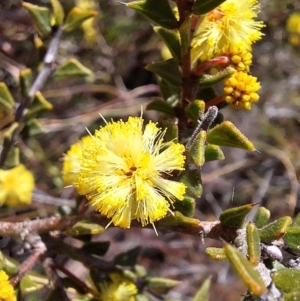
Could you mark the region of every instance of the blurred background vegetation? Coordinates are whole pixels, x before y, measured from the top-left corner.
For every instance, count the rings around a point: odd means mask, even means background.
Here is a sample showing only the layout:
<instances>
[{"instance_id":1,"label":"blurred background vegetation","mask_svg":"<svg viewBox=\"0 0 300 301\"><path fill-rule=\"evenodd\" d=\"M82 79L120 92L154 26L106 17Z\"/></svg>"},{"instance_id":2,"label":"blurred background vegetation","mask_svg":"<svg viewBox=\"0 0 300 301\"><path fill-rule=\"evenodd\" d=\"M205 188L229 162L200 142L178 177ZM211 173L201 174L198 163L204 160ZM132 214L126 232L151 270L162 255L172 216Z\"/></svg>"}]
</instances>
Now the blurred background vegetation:
<instances>
[{"instance_id":1,"label":"blurred background vegetation","mask_svg":"<svg viewBox=\"0 0 300 301\"><path fill-rule=\"evenodd\" d=\"M92 131L102 123L99 112L107 119L139 115L142 107L159 93L154 75L143 68L146 64L160 59L163 52L163 44L143 17L114 0L78 1L87 2L100 13L87 28L63 35L56 63L61 64L71 57L76 58L85 66L93 71L94 75L84 79L60 80L49 80L41 92L53 106L53 110L44 114L40 120L46 133L20 143L23 162L35 173L36 188L52 196L70 197L70 191L64 189L60 172L63 153L80 137L86 134L85 126ZM227 120L232 121L255 145L259 152L252 154L236 149L225 150L226 159L220 162L206 163L202 171L204 192L197 204L196 216L201 220L215 220L223 209L252 202L260 202L271 211L273 219L287 215L292 216L298 200L300 164L299 152L300 138L300 45L290 43L290 33L285 29L288 16L300 10L300 0L273 1L261 0L261 18L266 24L263 39L254 45L254 59L252 72L261 81L260 101L249 111L235 111L227 107L222 112ZM112 227L95 240L113 240L107 256L113 256L120 252L142 244L141 263L154 275L183 281L170 294L171 298L187 300L194 294L206 277L212 276L211 300L240 300L240 296L245 290L244 284L235 275L227 263L214 262L207 258L198 238L174 234L161 234L157 238L152 230L132 228L129 232ZM31 18L22 7L19 0L0 0L0 81L5 81L14 96L18 95L17 79L19 72L27 67L37 71L46 49L36 47L37 40ZM30 212L31 216L47 216L53 209L50 205L34 202ZM74 6L74 1L64 0L62 4L67 12ZM83 272L82 267L70 261L73 271ZM216 246L217 242L206 239L205 246ZM158 118L151 112L144 112L145 118ZM27 1L41 5L47 5L48 1ZM20 216L29 212L16 212L16 219Z\"/></svg>"}]
</instances>

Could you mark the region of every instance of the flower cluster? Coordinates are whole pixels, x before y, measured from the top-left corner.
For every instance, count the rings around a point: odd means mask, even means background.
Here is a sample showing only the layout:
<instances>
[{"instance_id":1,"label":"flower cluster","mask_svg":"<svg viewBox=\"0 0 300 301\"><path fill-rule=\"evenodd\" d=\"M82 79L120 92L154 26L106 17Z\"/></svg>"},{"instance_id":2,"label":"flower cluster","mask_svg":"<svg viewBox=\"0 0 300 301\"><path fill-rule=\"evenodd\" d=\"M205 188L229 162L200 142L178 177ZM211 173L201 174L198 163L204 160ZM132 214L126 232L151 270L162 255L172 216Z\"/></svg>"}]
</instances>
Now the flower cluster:
<instances>
[{"instance_id":1,"label":"flower cluster","mask_svg":"<svg viewBox=\"0 0 300 301\"><path fill-rule=\"evenodd\" d=\"M230 66L237 70L237 74L231 75L230 80L224 82L225 101L230 104L232 108L241 109L251 109L251 103L258 101L258 96L257 92L260 86L256 78L249 75L250 67L252 63L252 44L261 39L262 35L261 29L265 26L262 21L256 21L260 8L258 0L228 0L204 16L196 29L192 45L192 61L195 66L198 60L203 62L211 60L219 56L225 56L229 58ZM236 86L232 86L235 81L241 79L244 81L240 83L238 90ZM249 96L249 92L255 93L255 97ZM243 94L243 100L240 98Z\"/></svg>"},{"instance_id":2,"label":"flower cluster","mask_svg":"<svg viewBox=\"0 0 300 301\"><path fill-rule=\"evenodd\" d=\"M19 165L9 170L0 170L0 205L6 205L11 207L30 204L32 199L32 192L34 188L34 178L31 172L26 169L24 165Z\"/></svg>"},{"instance_id":3,"label":"flower cluster","mask_svg":"<svg viewBox=\"0 0 300 301\"><path fill-rule=\"evenodd\" d=\"M0 300L3 301L16 301L16 295L15 297L13 286L9 283L8 279L9 279L7 274L2 270L0 270Z\"/></svg>"},{"instance_id":4,"label":"flower cluster","mask_svg":"<svg viewBox=\"0 0 300 301\"><path fill-rule=\"evenodd\" d=\"M182 200L185 193L185 184L169 180L172 170L183 170L185 157L183 156L184 145L173 142L163 142L165 132L158 128L155 123L149 122L143 131L143 118L130 117L127 122L120 121L108 123L95 132L93 136L84 138L70 148L64 160L63 176L67 184L72 184L81 195L85 195L90 201L91 205L102 214L112 219L113 224L124 228L129 228L132 220L139 220L143 226L161 219L170 211L169 207L176 199Z\"/></svg>"},{"instance_id":5,"label":"flower cluster","mask_svg":"<svg viewBox=\"0 0 300 301\"><path fill-rule=\"evenodd\" d=\"M289 41L293 46L297 46L300 45L300 13L293 13L295 14L291 14L287 20L286 27L287 31L289 34Z\"/></svg>"},{"instance_id":6,"label":"flower cluster","mask_svg":"<svg viewBox=\"0 0 300 301\"><path fill-rule=\"evenodd\" d=\"M224 81L225 101L235 108L242 109L251 110L251 104L258 101L259 97L256 92L260 89L260 84L257 80L257 78L250 75L244 72L240 71L235 73L229 78Z\"/></svg>"}]
</instances>

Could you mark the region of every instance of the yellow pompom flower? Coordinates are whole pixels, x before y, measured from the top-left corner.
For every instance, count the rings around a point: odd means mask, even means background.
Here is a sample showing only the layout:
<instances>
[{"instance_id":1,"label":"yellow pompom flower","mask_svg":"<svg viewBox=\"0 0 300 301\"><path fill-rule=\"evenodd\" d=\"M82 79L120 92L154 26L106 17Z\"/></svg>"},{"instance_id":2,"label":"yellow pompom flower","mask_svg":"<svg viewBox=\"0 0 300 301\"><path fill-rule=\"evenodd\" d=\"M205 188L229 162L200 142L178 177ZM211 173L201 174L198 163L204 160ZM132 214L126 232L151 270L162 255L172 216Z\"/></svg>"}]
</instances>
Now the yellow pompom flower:
<instances>
[{"instance_id":1,"label":"yellow pompom flower","mask_svg":"<svg viewBox=\"0 0 300 301\"><path fill-rule=\"evenodd\" d=\"M286 27L286 28L289 33L289 42L294 46L296 46L300 44L300 13L293 13L295 14L291 14L287 20Z\"/></svg>"},{"instance_id":2,"label":"yellow pompom flower","mask_svg":"<svg viewBox=\"0 0 300 301\"><path fill-rule=\"evenodd\" d=\"M81 195L86 195L93 207L102 214L112 219L114 225L129 229L131 221L136 219L141 222L143 226L161 219L167 214L170 206L176 199L182 200L185 193L185 184L167 179L173 170L183 170L184 160L184 145L173 142L162 142L165 132L158 128L152 121L143 128L143 118L130 117L127 122L120 121L108 123L95 132L89 141L82 141L82 153L79 167L74 167L74 172L78 173L77 178L73 184ZM70 155L69 151L65 160L69 160Z\"/></svg>"},{"instance_id":3,"label":"yellow pompom flower","mask_svg":"<svg viewBox=\"0 0 300 301\"><path fill-rule=\"evenodd\" d=\"M82 138L77 142L71 146L71 147L64 158L63 169L63 174L62 172L64 183L67 185L73 185L75 186L80 169L80 164L82 156L82 149L92 141L92 137L90 136L86 136Z\"/></svg>"},{"instance_id":4,"label":"yellow pompom flower","mask_svg":"<svg viewBox=\"0 0 300 301\"><path fill-rule=\"evenodd\" d=\"M135 300L135 296L138 292L137 288L134 283L126 279L115 273L111 273L109 277L110 277L111 281L100 283L100 290L101 288L100 296L100 300L103 301L133 301Z\"/></svg>"},{"instance_id":5,"label":"yellow pompom flower","mask_svg":"<svg viewBox=\"0 0 300 301\"><path fill-rule=\"evenodd\" d=\"M251 104L258 101L259 96L256 92L260 89L260 84L257 80L257 78L250 75L244 72L240 71L233 74L227 79L224 81L224 85L225 101L230 104L230 106L236 109L240 109L251 110Z\"/></svg>"},{"instance_id":6,"label":"yellow pompom flower","mask_svg":"<svg viewBox=\"0 0 300 301\"><path fill-rule=\"evenodd\" d=\"M6 205L11 207L30 204L32 200L32 192L34 188L34 178L31 172L25 168L25 166L21 164L9 170L0 170L0 205Z\"/></svg>"},{"instance_id":7,"label":"yellow pompom flower","mask_svg":"<svg viewBox=\"0 0 300 301\"><path fill-rule=\"evenodd\" d=\"M0 270L0 300L3 301L16 301L16 299L13 287L8 280L9 280L9 276L4 272L6 271Z\"/></svg>"},{"instance_id":8,"label":"yellow pompom flower","mask_svg":"<svg viewBox=\"0 0 300 301\"><path fill-rule=\"evenodd\" d=\"M255 42L261 39L262 35L261 30L264 26L263 22L254 20L258 14L260 6L258 0L227 0L219 6L204 16L204 17L195 32L192 44L192 60L194 64L199 59L202 61L206 61L220 55L223 49L229 48L235 45L240 45L247 50L251 49L251 45Z\"/></svg>"}]
</instances>

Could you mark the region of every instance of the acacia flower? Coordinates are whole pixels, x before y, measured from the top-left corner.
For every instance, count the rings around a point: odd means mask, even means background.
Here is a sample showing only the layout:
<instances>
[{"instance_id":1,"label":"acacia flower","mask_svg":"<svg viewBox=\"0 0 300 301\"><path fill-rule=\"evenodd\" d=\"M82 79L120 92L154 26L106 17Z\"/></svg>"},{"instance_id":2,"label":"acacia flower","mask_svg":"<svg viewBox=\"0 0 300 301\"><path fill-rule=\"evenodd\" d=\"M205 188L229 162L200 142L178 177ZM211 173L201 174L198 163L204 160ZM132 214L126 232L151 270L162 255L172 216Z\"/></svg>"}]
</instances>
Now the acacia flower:
<instances>
[{"instance_id":1,"label":"acacia flower","mask_svg":"<svg viewBox=\"0 0 300 301\"><path fill-rule=\"evenodd\" d=\"M185 192L185 184L167 179L173 170L183 170L185 157L183 155L184 145L173 142L162 142L165 132L158 128L152 121L143 128L143 118L130 117L127 122L120 121L108 123L102 127L87 141L82 140L82 152L79 167L74 168L74 173L78 172L77 179L72 183L81 195L86 195L93 207L102 214L112 219L114 225L126 228L130 227L131 220L137 219L143 226L161 219L167 214L170 206L176 199L182 200ZM68 152L65 161L70 160L70 156L75 152Z\"/></svg>"},{"instance_id":2,"label":"acacia flower","mask_svg":"<svg viewBox=\"0 0 300 301\"><path fill-rule=\"evenodd\" d=\"M76 183L77 179L80 169L80 164L82 156L82 151L85 146L86 145L90 143L88 142L92 142L92 137L90 136L85 136L71 146L64 159L63 168L63 174L62 172L64 183L67 185L73 185Z\"/></svg>"},{"instance_id":3,"label":"acacia flower","mask_svg":"<svg viewBox=\"0 0 300 301\"><path fill-rule=\"evenodd\" d=\"M0 271L0 300L3 301L16 301L16 298L14 293L14 289L13 287L8 280L9 278L5 271L1 270Z\"/></svg>"},{"instance_id":4,"label":"acacia flower","mask_svg":"<svg viewBox=\"0 0 300 301\"><path fill-rule=\"evenodd\" d=\"M100 294L101 300L106 301L133 301L135 300L135 296L138 292L137 288L134 283L130 281L115 273L113 273L109 275L111 281L108 281L100 283L100 287L101 291Z\"/></svg>"},{"instance_id":5,"label":"acacia flower","mask_svg":"<svg viewBox=\"0 0 300 301\"><path fill-rule=\"evenodd\" d=\"M224 85L225 101L230 104L230 106L237 109L241 109L250 110L251 108L251 104L258 101L259 96L256 92L260 89L260 84L257 80L257 78L250 75L244 72L240 71L233 74L228 78L224 81Z\"/></svg>"},{"instance_id":6,"label":"acacia flower","mask_svg":"<svg viewBox=\"0 0 300 301\"><path fill-rule=\"evenodd\" d=\"M294 46L296 46L300 44L300 13L292 13L287 20L286 27L287 30L289 34L289 42Z\"/></svg>"},{"instance_id":7,"label":"acacia flower","mask_svg":"<svg viewBox=\"0 0 300 301\"><path fill-rule=\"evenodd\" d=\"M192 60L194 64L199 59L203 61L209 60L219 55L223 50L235 45L240 45L247 50L251 49L251 44L261 39L262 35L261 30L264 26L263 22L254 20L258 15L260 6L258 0L227 0L219 6L204 16L204 17L195 32L192 44Z\"/></svg>"},{"instance_id":8,"label":"acacia flower","mask_svg":"<svg viewBox=\"0 0 300 301\"><path fill-rule=\"evenodd\" d=\"M9 170L0 170L0 205L4 204L11 207L30 204L32 199L32 192L34 188L34 178L31 172L26 169L24 165L21 164Z\"/></svg>"}]
</instances>

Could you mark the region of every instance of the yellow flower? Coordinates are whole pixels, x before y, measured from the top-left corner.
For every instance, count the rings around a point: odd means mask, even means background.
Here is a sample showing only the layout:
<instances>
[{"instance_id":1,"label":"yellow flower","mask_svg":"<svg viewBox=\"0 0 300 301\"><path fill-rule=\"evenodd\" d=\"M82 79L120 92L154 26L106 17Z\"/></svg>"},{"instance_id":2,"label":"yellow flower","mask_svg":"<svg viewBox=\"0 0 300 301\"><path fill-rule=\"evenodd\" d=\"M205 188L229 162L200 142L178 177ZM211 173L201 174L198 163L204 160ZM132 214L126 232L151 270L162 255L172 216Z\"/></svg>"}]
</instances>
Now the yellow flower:
<instances>
[{"instance_id":1,"label":"yellow flower","mask_svg":"<svg viewBox=\"0 0 300 301\"><path fill-rule=\"evenodd\" d=\"M82 156L82 151L84 147L92 141L92 137L90 136L85 136L80 140L71 146L71 147L64 158L63 171L63 179L66 185L72 185L76 186L77 179L80 169L80 164Z\"/></svg>"},{"instance_id":2,"label":"yellow flower","mask_svg":"<svg viewBox=\"0 0 300 301\"><path fill-rule=\"evenodd\" d=\"M255 21L260 7L258 0L227 0L218 7L206 14L196 30L192 44L192 60L194 64L199 59L203 61L209 60L219 55L225 49L227 49L235 45L239 45L247 50L251 49L251 45L262 37L261 29L265 26L262 21Z\"/></svg>"},{"instance_id":3,"label":"yellow flower","mask_svg":"<svg viewBox=\"0 0 300 301\"><path fill-rule=\"evenodd\" d=\"M30 204L32 199L32 192L34 188L34 178L31 172L26 169L24 165L19 165L9 170L0 170L0 205L4 204L11 207L15 206L26 205Z\"/></svg>"},{"instance_id":4,"label":"yellow flower","mask_svg":"<svg viewBox=\"0 0 300 301\"><path fill-rule=\"evenodd\" d=\"M251 110L251 104L258 101L259 96L256 92L260 89L260 84L257 80L257 78L250 75L244 72L240 71L230 76L229 78L224 81L224 85L225 101L230 104L231 107L238 109L242 109Z\"/></svg>"},{"instance_id":5,"label":"yellow flower","mask_svg":"<svg viewBox=\"0 0 300 301\"><path fill-rule=\"evenodd\" d=\"M143 226L161 219L167 214L170 205L177 199L182 200L185 192L185 185L168 179L173 170L183 170L184 160L184 145L173 142L163 142L163 137L165 133L158 128L155 123L151 122L145 126L143 132L143 118L130 117L127 122L119 121L110 123L96 131L89 141L82 141L83 145L78 178L73 184L81 195L86 195L95 209L112 220L114 225L126 228L130 227L131 220L137 219ZM75 174L79 168L74 168Z\"/></svg>"},{"instance_id":6,"label":"yellow flower","mask_svg":"<svg viewBox=\"0 0 300 301\"><path fill-rule=\"evenodd\" d=\"M294 46L296 46L300 44L300 13L293 13L295 14L291 14L287 20L286 28L289 33L289 42Z\"/></svg>"},{"instance_id":7,"label":"yellow flower","mask_svg":"<svg viewBox=\"0 0 300 301\"><path fill-rule=\"evenodd\" d=\"M16 298L14 292L13 286L9 283L8 279L9 279L7 274L2 270L0 270L0 300L3 301L16 301Z\"/></svg>"},{"instance_id":8,"label":"yellow flower","mask_svg":"<svg viewBox=\"0 0 300 301\"><path fill-rule=\"evenodd\" d=\"M111 281L107 282L100 283L100 287L101 291L100 296L102 301L133 301L135 300L135 296L138 292L137 288L134 283L126 279L115 273L114 274L110 274L110 277Z\"/></svg>"}]
</instances>

